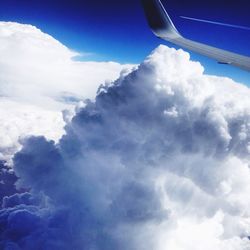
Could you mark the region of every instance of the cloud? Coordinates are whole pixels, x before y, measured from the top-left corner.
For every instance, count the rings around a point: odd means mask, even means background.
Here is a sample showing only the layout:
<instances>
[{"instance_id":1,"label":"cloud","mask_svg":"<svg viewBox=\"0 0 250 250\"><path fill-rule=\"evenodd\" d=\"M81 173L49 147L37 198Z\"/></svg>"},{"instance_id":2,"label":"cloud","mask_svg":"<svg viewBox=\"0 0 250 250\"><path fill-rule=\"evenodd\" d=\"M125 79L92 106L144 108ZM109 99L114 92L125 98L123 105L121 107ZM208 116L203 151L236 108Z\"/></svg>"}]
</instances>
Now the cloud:
<instances>
[{"instance_id":1,"label":"cloud","mask_svg":"<svg viewBox=\"0 0 250 250\"><path fill-rule=\"evenodd\" d=\"M9 96L23 99L33 103L40 103L40 99L44 96L53 98L62 96L61 93L68 93L78 96L80 92L83 98L94 98L98 87L102 83L106 80L116 79L121 71L125 66L112 62L83 62L75 61L71 59L79 54L72 51L55 39L49 35L44 33L35 27L30 25L26 25L10 22L0 22L0 39L1 45L0 49L1 57L0 61L1 71L0 79L1 85L0 94L4 96ZM44 102L42 107L46 106Z\"/></svg>"},{"instance_id":2,"label":"cloud","mask_svg":"<svg viewBox=\"0 0 250 250\"><path fill-rule=\"evenodd\" d=\"M15 152L20 149L20 145L19 140L23 137L30 135L43 135L47 137L56 141L61 137L64 132L64 128L65 124L64 122L62 113L60 111L52 110L16 101L9 100L9 98L0 98L0 158L4 160L10 160Z\"/></svg>"},{"instance_id":3,"label":"cloud","mask_svg":"<svg viewBox=\"0 0 250 250\"><path fill-rule=\"evenodd\" d=\"M25 135L44 135L49 139L58 140L63 133L64 122L62 118L61 111L65 109L69 109L73 110L75 105L81 100L88 98L94 98L99 85L117 78L122 70L128 69L132 66L127 65L123 65L113 62L97 62L77 61L72 59L79 54L74 52L49 35L42 32L34 26L10 22L0 22L0 111L0 157L3 159L10 159L19 147L18 138Z\"/></svg>"},{"instance_id":4,"label":"cloud","mask_svg":"<svg viewBox=\"0 0 250 250\"><path fill-rule=\"evenodd\" d=\"M249 236L250 232L250 202L249 198L250 186L250 174L249 170L250 154L250 89L227 78L204 75L202 66L197 62L190 61L189 55L181 50L160 46L129 74L125 74L108 86L101 86L95 100L87 102L84 107L78 109L72 120L67 122L65 134L57 144L42 137L32 137L22 140L23 148L14 156L14 170L19 178L17 187L23 187L30 190L30 194L7 196L0 214L1 232L1 245L7 249L32 249L39 245L41 249L128 249L163 250L167 249L180 250L246 250L250 248ZM27 225L22 226L25 220Z\"/></svg>"}]
</instances>

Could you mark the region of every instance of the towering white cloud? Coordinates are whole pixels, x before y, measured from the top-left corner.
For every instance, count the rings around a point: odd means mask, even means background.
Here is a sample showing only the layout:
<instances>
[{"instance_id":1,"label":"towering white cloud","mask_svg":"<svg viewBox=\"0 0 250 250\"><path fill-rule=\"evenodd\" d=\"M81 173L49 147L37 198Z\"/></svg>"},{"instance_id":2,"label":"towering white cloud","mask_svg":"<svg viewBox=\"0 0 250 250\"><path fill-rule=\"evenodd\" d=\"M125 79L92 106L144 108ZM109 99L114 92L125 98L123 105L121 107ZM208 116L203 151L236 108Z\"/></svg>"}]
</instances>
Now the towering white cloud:
<instances>
[{"instance_id":1,"label":"towering white cloud","mask_svg":"<svg viewBox=\"0 0 250 250\"><path fill-rule=\"evenodd\" d=\"M2 225L1 244L8 249L32 249L38 245L43 249L83 249L180 250L250 250L250 201L249 197L250 189L250 89L229 79L204 75L202 66L198 63L189 60L189 55L182 51L160 46L136 69L128 75L122 76L110 86L101 88L94 101L89 101L66 126L66 133L57 144L42 137L32 137L23 141L23 149L14 156L14 168L19 178L19 185L30 189L31 194L17 194L4 200L0 216ZM23 220L28 222L23 227Z\"/></svg>"},{"instance_id":2,"label":"towering white cloud","mask_svg":"<svg viewBox=\"0 0 250 250\"><path fill-rule=\"evenodd\" d=\"M70 50L52 37L42 32L34 26L21 24L10 22L0 22L0 41L1 45L0 50L1 55L0 62L1 72L0 79L1 85L0 94L5 96L18 97L35 103L39 103L41 97L60 97L64 93L80 96L87 98L94 98L99 85L106 80L110 80L118 78L120 71L125 67L117 63L111 62L79 62L72 59L79 54ZM47 104L43 103L43 107Z\"/></svg>"},{"instance_id":3,"label":"towering white cloud","mask_svg":"<svg viewBox=\"0 0 250 250\"><path fill-rule=\"evenodd\" d=\"M58 139L61 137L64 125L61 113L63 109L71 109L80 99L89 98L94 98L99 85L109 80L113 80L117 78L122 70L131 67L112 62L80 62L73 59L78 53L72 51L50 36L33 26L9 22L0 22L0 110L1 114L0 119L0 157L5 159L11 157L18 147L18 137L29 134L44 135L48 138L53 139Z\"/></svg>"}]
</instances>

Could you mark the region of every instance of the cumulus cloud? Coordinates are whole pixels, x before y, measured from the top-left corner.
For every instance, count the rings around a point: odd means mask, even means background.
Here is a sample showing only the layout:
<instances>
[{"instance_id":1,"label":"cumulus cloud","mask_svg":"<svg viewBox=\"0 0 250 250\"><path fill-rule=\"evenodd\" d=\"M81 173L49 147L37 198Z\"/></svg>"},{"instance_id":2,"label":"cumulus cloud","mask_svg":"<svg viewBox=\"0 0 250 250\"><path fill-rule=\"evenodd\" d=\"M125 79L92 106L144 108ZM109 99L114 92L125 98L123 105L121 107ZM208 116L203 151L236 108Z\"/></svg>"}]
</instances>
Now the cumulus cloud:
<instances>
[{"instance_id":1,"label":"cumulus cloud","mask_svg":"<svg viewBox=\"0 0 250 250\"><path fill-rule=\"evenodd\" d=\"M62 113L60 111L52 110L16 101L9 100L9 98L0 98L0 158L6 160L10 160L15 152L20 149L20 145L19 140L26 136L31 135L43 135L47 137L56 141L61 137L64 132L64 128L65 124L64 122Z\"/></svg>"},{"instance_id":2,"label":"cumulus cloud","mask_svg":"<svg viewBox=\"0 0 250 250\"><path fill-rule=\"evenodd\" d=\"M94 98L99 85L108 81L116 79L119 75L121 71L131 67L112 62L89 62L77 61L72 59L79 54L74 52L49 35L44 33L35 27L30 25L26 25L12 22L0 22L0 116L0 157L8 160L19 147L18 140L18 136L29 135L45 135L48 139L58 140L62 134L64 124L61 113L62 109L72 109L81 100L88 98Z\"/></svg>"},{"instance_id":3,"label":"cumulus cloud","mask_svg":"<svg viewBox=\"0 0 250 250\"><path fill-rule=\"evenodd\" d=\"M0 215L1 231L1 244L4 249L33 249L36 245L43 249L89 249L174 250L250 250L250 242L248 238L250 231L250 174L249 170L250 154L250 89L225 78L204 75L202 66L197 62L190 61L188 54L182 51L160 46L136 69L127 75L123 75L110 85L101 87L94 101L89 101L85 107L79 108L75 116L66 124L66 133L57 144L42 137L31 137L22 141L24 147L14 156L14 170L19 178L18 187L29 189L29 193L14 195L5 198Z\"/></svg>"},{"instance_id":4,"label":"cumulus cloud","mask_svg":"<svg viewBox=\"0 0 250 250\"><path fill-rule=\"evenodd\" d=\"M79 62L72 59L79 54L72 51L55 39L49 35L44 33L35 27L30 25L26 25L10 22L0 22L0 41L1 45L0 50L1 55L0 62L1 71L0 80L1 84L0 95L5 96L9 96L31 101L38 104L43 101L42 97L61 97L64 93L78 96L81 92L81 97L88 98L94 98L99 85L106 80L116 79L119 75L120 71L125 67L117 63L111 62ZM44 102L43 107L47 104Z\"/></svg>"}]
</instances>

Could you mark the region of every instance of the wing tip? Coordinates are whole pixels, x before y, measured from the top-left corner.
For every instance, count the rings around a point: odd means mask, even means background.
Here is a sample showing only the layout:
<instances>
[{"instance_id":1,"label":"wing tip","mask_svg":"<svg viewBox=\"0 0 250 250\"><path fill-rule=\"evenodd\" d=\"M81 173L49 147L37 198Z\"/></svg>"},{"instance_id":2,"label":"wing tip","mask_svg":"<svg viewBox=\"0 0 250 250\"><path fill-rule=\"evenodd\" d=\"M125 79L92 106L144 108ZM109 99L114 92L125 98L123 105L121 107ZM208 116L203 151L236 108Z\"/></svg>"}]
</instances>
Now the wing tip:
<instances>
[{"instance_id":1,"label":"wing tip","mask_svg":"<svg viewBox=\"0 0 250 250\"><path fill-rule=\"evenodd\" d=\"M175 27L172 21L160 0L141 0L148 23L151 29L156 36L163 38L173 39L181 36L180 34Z\"/></svg>"}]
</instances>

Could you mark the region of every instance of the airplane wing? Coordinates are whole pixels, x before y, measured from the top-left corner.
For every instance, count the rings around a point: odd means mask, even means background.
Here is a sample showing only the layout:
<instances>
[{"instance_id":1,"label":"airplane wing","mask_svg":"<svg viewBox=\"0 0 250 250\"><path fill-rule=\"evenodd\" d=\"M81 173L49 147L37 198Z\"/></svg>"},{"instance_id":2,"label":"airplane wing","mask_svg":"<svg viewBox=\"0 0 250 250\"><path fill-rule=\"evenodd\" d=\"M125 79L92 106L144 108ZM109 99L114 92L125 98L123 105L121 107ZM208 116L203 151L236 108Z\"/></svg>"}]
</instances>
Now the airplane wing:
<instances>
[{"instance_id":1,"label":"airplane wing","mask_svg":"<svg viewBox=\"0 0 250 250\"><path fill-rule=\"evenodd\" d=\"M226 64L235 66L247 71L250 71L250 57L245 56L241 55L221 49L197 42L184 38L177 30L174 25L165 9L160 0L141 0L149 25L152 31L156 36L179 46L193 51L211 58L216 60L219 64Z\"/></svg>"}]
</instances>

